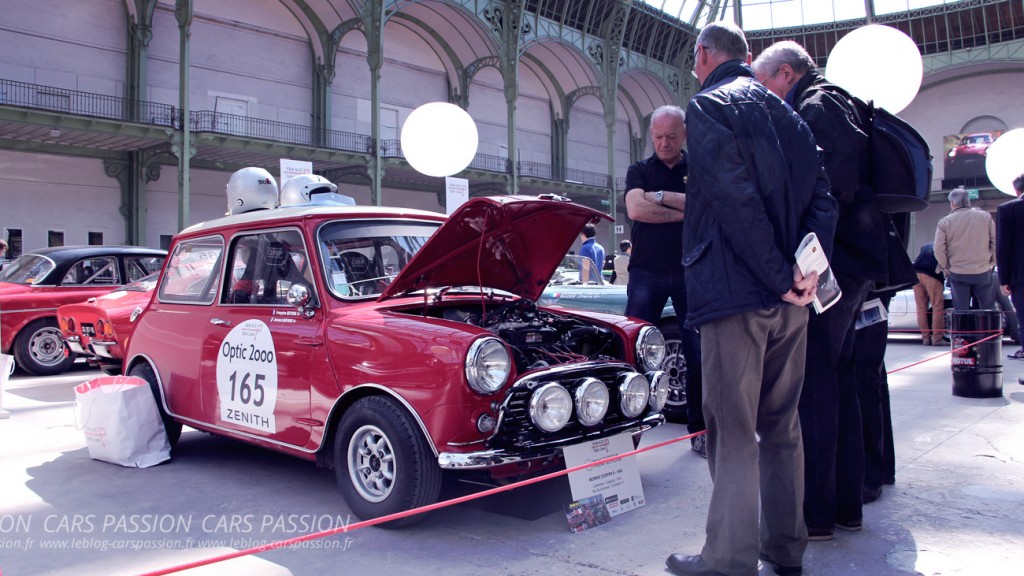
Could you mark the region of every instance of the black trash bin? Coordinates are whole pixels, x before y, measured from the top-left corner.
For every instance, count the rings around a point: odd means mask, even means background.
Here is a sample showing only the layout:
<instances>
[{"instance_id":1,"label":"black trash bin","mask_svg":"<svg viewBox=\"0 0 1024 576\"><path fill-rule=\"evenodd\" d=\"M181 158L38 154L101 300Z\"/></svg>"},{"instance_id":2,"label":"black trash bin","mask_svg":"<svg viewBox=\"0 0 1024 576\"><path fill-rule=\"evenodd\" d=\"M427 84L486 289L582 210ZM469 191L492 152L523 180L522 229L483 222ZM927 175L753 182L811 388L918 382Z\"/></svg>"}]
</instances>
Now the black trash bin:
<instances>
[{"instance_id":1,"label":"black trash bin","mask_svg":"<svg viewBox=\"0 0 1024 576\"><path fill-rule=\"evenodd\" d=\"M953 381L952 395L973 398L1002 397L1002 337L995 337L985 340L1001 330L1001 313L997 310L973 310L967 311L953 310L951 314L951 339L953 352L951 362ZM969 346L965 350L961 348L983 340L978 344Z\"/></svg>"}]
</instances>

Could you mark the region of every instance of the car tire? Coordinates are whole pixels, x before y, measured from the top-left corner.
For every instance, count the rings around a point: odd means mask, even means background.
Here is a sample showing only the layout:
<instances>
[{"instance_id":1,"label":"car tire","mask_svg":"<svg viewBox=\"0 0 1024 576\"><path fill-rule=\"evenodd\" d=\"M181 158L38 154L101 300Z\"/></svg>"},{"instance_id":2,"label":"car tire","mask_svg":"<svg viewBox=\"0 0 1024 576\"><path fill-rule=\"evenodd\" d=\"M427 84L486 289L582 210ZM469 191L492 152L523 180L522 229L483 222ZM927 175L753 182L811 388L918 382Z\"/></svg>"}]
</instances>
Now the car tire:
<instances>
[{"instance_id":1,"label":"car tire","mask_svg":"<svg viewBox=\"0 0 1024 576\"><path fill-rule=\"evenodd\" d=\"M50 318L43 318L31 322L21 331L16 339L13 349L16 362L28 373L35 376L46 376L60 374L67 370L74 362L76 355L67 349L56 319Z\"/></svg>"},{"instance_id":2,"label":"car tire","mask_svg":"<svg viewBox=\"0 0 1024 576\"><path fill-rule=\"evenodd\" d=\"M666 345L666 353L661 368L666 374L669 384L669 396L662 413L670 422L687 423L687 410L686 377L687 371L686 360L682 351L682 341L676 320L673 318L668 322L659 327L664 337Z\"/></svg>"},{"instance_id":3,"label":"car tire","mask_svg":"<svg viewBox=\"0 0 1024 576\"><path fill-rule=\"evenodd\" d=\"M162 403L156 377L152 369L149 364L142 362L133 367L129 372L128 376L141 378L148 383L153 394L156 405L164 426L170 446L174 448L177 444L180 438L182 430L182 424L173 420L173 419L165 410Z\"/></svg>"},{"instance_id":4,"label":"car tire","mask_svg":"<svg viewBox=\"0 0 1024 576\"><path fill-rule=\"evenodd\" d=\"M334 456L336 480L345 499L354 514L364 520L380 517L430 504L436 502L441 488L442 472L432 451L417 424L404 408L388 397L372 396L357 400L343 415L334 441ZM419 514L383 524L385 528L400 528L421 521L425 515Z\"/></svg>"}]
</instances>

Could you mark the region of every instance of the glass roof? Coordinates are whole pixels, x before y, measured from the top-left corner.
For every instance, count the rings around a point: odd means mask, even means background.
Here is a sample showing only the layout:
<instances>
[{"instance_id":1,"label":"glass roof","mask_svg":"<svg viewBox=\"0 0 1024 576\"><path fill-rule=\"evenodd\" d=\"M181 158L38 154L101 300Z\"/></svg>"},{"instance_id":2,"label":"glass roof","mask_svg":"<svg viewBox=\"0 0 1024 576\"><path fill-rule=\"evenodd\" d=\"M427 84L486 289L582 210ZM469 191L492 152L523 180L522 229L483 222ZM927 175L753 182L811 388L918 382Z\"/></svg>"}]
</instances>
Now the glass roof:
<instances>
[{"instance_id":1,"label":"glass roof","mask_svg":"<svg viewBox=\"0 0 1024 576\"><path fill-rule=\"evenodd\" d=\"M647 4L685 22L701 27L708 22L722 19L734 22L734 6L737 2L741 7L743 27L747 30L756 30L795 27L839 21L862 19L866 17L865 0L641 0ZM908 11L938 5L955 3L960 0L872 0L875 16Z\"/></svg>"}]
</instances>

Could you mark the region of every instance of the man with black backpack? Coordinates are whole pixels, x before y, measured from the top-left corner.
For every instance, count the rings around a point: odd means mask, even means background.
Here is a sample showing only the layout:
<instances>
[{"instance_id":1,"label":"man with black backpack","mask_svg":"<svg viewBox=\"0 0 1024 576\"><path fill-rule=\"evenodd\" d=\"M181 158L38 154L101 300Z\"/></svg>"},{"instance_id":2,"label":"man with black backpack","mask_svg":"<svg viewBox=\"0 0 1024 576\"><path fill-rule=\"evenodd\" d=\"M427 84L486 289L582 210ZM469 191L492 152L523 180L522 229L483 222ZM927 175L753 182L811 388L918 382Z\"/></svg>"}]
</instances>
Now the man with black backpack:
<instances>
[{"instance_id":1,"label":"man with black backpack","mask_svg":"<svg viewBox=\"0 0 1024 576\"><path fill-rule=\"evenodd\" d=\"M840 302L821 314L813 314L809 321L806 371L799 409L805 453L805 487L804 514L810 540L832 540L835 528L860 531L862 523L862 488L864 473L864 448L858 388L853 362L853 345L856 317L869 291L889 278L887 238L892 221L880 209L870 181L868 131L872 130L860 108L845 91L829 83L818 72L811 56L796 42L782 41L767 48L751 65L758 80L792 107L807 122L823 155L823 160L839 209L831 265L843 293Z\"/></svg>"}]
</instances>

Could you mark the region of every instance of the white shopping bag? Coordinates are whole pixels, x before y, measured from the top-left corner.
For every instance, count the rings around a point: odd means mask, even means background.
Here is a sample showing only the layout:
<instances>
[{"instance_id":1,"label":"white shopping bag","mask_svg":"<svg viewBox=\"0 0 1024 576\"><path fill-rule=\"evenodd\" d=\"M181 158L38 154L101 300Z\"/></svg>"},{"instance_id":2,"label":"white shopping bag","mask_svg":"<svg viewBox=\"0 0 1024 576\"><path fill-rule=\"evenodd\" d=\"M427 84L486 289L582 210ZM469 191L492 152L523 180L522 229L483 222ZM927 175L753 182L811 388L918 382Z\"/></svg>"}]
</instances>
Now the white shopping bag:
<instances>
[{"instance_id":1,"label":"white shopping bag","mask_svg":"<svg viewBox=\"0 0 1024 576\"><path fill-rule=\"evenodd\" d=\"M75 387L76 399L75 409L76 427L83 430L91 458L125 466L143 468L153 466L170 459L170 445L153 395L147 382L141 378L125 376L104 376L90 380Z\"/></svg>"}]
</instances>

